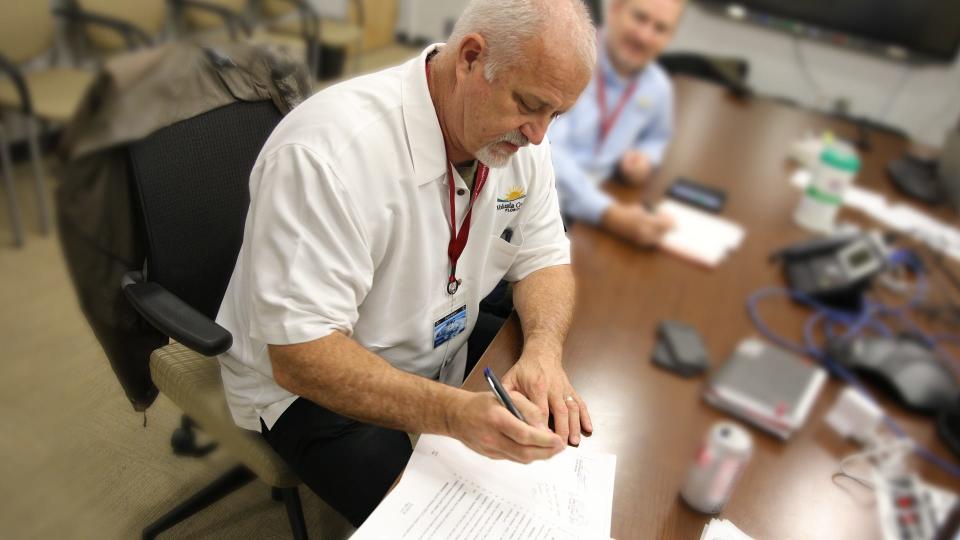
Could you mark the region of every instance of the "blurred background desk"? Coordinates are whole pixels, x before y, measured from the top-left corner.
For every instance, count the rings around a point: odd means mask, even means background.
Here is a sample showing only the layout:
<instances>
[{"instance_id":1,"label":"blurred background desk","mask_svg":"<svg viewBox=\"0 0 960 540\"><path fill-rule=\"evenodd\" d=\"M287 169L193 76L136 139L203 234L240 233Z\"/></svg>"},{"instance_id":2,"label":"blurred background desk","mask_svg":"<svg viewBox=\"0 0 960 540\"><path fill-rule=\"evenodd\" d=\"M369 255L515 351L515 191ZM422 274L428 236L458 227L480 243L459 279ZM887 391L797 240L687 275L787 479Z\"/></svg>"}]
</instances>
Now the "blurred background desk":
<instances>
[{"instance_id":1,"label":"blurred background desk","mask_svg":"<svg viewBox=\"0 0 960 540\"><path fill-rule=\"evenodd\" d=\"M857 127L814 113L764 100L737 101L717 86L680 77L677 81L677 132L665 162L647 191L610 185L611 192L623 199L657 198L678 174L727 189L729 197L723 215L743 225L748 231L743 245L715 270L705 270L664 253L638 250L593 228L577 224L571 230L578 301L573 325L566 343L564 361L573 384L588 403L596 432L582 446L618 455L611 534L616 538L697 538L708 518L689 510L677 497L688 467L709 424L727 417L706 405L699 396L703 378L683 379L654 367L650 361L656 325L662 319L681 319L701 330L714 368L723 362L742 338L757 334L744 305L749 294L760 287L783 285L779 267L766 262L771 251L810 236L792 223L791 215L801 195L787 180L794 167L786 160L790 144L808 131L832 130L840 137L855 139ZM871 492L846 478L833 478L841 458L859 449L843 440L824 423L824 416L843 386L835 380L828 384L804 427L785 443L752 428L757 450L722 515L757 539L823 538L852 539L881 537ZM874 133L857 182L895 199L883 172L887 160L899 156L909 143L890 134ZM503 374L520 354L521 333L515 317L506 325L480 362ZM946 457L930 418L914 415L884 397L883 405L917 442ZM810 313L785 301L765 304L763 313L768 324L786 337L800 341L802 324ZM918 471L925 480L960 492L960 481L917 459ZM464 384L474 390L486 389L477 369ZM841 218L871 225L867 219L844 209ZM945 213L935 212L941 219L955 219Z\"/></svg>"}]
</instances>

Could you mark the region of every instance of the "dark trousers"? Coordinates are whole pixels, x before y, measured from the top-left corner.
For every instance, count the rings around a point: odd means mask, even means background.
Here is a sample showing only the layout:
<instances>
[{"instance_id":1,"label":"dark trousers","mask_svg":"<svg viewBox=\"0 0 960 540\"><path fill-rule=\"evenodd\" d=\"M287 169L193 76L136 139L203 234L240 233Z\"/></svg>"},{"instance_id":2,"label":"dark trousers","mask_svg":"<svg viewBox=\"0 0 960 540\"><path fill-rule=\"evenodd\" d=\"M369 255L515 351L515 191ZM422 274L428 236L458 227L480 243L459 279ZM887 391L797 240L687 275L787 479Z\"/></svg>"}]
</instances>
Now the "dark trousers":
<instances>
[{"instance_id":1,"label":"dark trousers","mask_svg":"<svg viewBox=\"0 0 960 540\"><path fill-rule=\"evenodd\" d=\"M283 413L270 430L261 421L261 431L266 441L310 489L358 528L376 507L403 470L412 453L412 447L406 433L356 421L324 408L304 398L299 398ZM492 339L504 320L481 311L477 324L468 341L468 374Z\"/></svg>"}]
</instances>

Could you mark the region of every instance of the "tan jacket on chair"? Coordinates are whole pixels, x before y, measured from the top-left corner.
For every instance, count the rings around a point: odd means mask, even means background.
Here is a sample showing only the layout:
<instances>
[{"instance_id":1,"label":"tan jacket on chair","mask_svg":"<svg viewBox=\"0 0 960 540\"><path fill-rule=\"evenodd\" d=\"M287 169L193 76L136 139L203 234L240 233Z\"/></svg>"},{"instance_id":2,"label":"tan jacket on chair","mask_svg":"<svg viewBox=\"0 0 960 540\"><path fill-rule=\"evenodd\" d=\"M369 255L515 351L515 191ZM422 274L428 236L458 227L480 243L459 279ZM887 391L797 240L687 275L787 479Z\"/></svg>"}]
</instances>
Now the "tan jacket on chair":
<instances>
[{"instance_id":1,"label":"tan jacket on chair","mask_svg":"<svg viewBox=\"0 0 960 540\"><path fill-rule=\"evenodd\" d=\"M237 101L272 100L284 115L306 98L309 92L305 67L286 60L260 46L233 42L211 49L188 43L174 43L122 56L110 61L98 76L65 131L59 152L60 162L56 199L59 234L65 257L82 308L135 410L146 410L158 394L149 376L149 353L168 340L143 320L127 303L119 284L124 273L144 267L145 250L134 215L132 193L128 179L127 145L169 125Z\"/></svg>"}]
</instances>

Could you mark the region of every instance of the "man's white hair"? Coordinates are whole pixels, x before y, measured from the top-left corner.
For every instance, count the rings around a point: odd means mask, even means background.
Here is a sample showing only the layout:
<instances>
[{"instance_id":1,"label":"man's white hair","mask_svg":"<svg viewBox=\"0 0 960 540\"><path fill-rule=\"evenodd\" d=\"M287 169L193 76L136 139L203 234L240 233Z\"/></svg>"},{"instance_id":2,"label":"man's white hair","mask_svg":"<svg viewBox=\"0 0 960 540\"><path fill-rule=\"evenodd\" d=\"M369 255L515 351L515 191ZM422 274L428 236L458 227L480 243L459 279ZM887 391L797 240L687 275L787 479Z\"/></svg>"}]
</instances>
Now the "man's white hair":
<instances>
[{"instance_id":1,"label":"man's white hair","mask_svg":"<svg viewBox=\"0 0 960 540\"><path fill-rule=\"evenodd\" d=\"M572 46L577 60L585 67L592 72L596 59L596 32L586 8L581 0L471 0L454 27L447 41L451 48L458 46L466 35L472 33L480 34L487 41L484 75L487 80L492 81L499 71L520 60L518 53L527 41L550 30L560 32Z\"/></svg>"}]
</instances>

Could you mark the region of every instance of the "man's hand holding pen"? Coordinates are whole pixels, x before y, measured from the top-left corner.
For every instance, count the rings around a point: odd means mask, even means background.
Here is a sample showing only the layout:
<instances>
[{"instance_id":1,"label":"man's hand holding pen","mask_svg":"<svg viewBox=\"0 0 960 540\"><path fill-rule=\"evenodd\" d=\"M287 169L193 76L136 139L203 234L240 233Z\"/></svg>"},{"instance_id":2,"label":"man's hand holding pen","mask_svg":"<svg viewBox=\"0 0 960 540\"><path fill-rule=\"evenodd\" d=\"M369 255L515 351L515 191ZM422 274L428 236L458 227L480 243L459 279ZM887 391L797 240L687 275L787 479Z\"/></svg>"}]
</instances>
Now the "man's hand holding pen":
<instances>
[{"instance_id":1,"label":"man's hand holding pen","mask_svg":"<svg viewBox=\"0 0 960 540\"><path fill-rule=\"evenodd\" d=\"M534 404L518 392L509 392L509 399L527 422L521 420L509 411L493 392L457 392L458 403L450 404L447 408L448 434L480 454L496 459L507 459L522 463L549 458L565 449L564 440L547 428L546 418Z\"/></svg>"}]
</instances>

